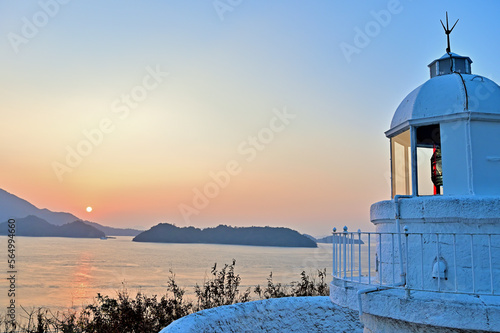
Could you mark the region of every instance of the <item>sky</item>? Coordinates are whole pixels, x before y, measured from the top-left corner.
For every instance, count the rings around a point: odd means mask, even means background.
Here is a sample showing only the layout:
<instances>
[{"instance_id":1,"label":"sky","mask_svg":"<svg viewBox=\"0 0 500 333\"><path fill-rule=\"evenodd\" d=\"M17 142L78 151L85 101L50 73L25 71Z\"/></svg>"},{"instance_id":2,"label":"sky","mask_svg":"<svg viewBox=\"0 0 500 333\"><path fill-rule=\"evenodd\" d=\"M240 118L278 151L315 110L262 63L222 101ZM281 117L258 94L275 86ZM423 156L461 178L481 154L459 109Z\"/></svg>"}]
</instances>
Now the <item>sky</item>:
<instances>
[{"instance_id":1,"label":"sky","mask_svg":"<svg viewBox=\"0 0 500 333\"><path fill-rule=\"evenodd\" d=\"M428 64L445 53L446 39L440 21L448 10L451 24L460 19L451 36L451 51L472 58L472 71L500 83L500 70L497 63L500 45L494 38L500 33L499 1L293 1L197 0L193 1L69 0L14 1L0 0L0 107L1 115L0 144L1 160L0 187L42 208L73 213L78 217L110 226L148 228L161 222L204 228L221 224L237 226L283 226L314 235L327 235L333 227L372 230L368 212L372 203L390 199L389 142L385 135L396 108L406 95L429 78Z\"/></svg>"}]
</instances>

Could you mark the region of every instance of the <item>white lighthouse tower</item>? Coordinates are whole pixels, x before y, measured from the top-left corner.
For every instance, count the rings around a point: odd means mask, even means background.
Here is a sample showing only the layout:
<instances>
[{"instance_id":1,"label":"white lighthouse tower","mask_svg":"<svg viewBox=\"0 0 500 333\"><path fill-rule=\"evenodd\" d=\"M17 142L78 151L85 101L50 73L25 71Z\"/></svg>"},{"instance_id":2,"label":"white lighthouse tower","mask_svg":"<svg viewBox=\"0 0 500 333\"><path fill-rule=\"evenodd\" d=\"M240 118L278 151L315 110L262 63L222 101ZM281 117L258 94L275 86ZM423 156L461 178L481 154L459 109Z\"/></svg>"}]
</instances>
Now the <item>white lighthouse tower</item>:
<instances>
[{"instance_id":1,"label":"white lighthouse tower","mask_svg":"<svg viewBox=\"0 0 500 333\"><path fill-rule=\"evenodd\" d=\"M373 204L369 213L377 232L351 232L334 230L333 278L330 294L332 302L359 311L366 332L500 332L500 86L484 76L473 74L471 67L472 59L451 52L449 36L454 26L450 29L447 21L443 27L448 38L446 54L430 63L430 79L407 95L396 110L389 129L385 134L390 139L392 199Z\"/></svg>"}]
</instances>

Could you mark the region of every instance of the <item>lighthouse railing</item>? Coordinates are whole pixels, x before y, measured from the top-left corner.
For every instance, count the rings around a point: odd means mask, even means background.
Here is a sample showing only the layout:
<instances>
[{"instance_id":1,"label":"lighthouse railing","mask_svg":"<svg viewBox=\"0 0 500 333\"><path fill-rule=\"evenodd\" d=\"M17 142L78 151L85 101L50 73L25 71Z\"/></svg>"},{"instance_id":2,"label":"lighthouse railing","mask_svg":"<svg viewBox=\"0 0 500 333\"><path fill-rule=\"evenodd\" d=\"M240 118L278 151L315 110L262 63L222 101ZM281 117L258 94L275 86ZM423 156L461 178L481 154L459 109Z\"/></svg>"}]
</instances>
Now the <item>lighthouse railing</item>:
<instances>
[{"instance_id":1,"label":"lighthouse railing","mask_svg":"<svg viewBox=\"0 0 500 333\"><path fill-rule=\"evenodd\" d=\"M401 234L401 243L397 232L348 232L346 226L342 232L333 232L333 265L332 274L334 279L342 281L346 284L353 283L365 285L404 289L408 292L418 291L478 295L500 295L500 234L492 233L429 233L411 232L405 227ZM400 266L400 257L404 262Z\"/></svg>"},{"instance_id":2,"label":"lighthouse railing","mask_svg":"<svg viewBox=\"0 0 500 333\"><path fill-rule=\"evenodd\" d=\"M397 233L365 232L348 232L345 227L343 232L334 232L333 237L333 265L332 274L336 279L370 285L401 285L401 277L404 272L401 272L399 262L391 259L398 256L400 247L397 241ZM379 278L388 276L388 280Z\"/></svg>"}]
</instances>

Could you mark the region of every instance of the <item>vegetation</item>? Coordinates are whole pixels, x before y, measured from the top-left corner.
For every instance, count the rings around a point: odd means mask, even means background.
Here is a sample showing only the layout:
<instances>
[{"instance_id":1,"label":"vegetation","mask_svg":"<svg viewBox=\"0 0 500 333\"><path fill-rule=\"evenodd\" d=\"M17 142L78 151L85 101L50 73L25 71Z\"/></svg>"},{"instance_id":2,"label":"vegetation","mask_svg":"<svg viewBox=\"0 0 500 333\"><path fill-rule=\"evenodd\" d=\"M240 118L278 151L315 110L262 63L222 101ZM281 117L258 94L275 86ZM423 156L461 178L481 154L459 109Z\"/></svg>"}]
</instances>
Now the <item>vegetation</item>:
<instances>
[{"instance_id":1,"label":"vegetation","mask_svg":"<svg viewBox=\"0 0 500 333\"><path fill-rule=\"evenodd\" d=\"M197 299L196 311L202 310L219 306L250 301L250 295L251 291L249 287L242 295L238 288L241 280L239 276L234 274L235 259L231 265L226 264L218 273L217 268L217 264L214 264L211 271L212 277L200 287L197 283L195 287L195 292Z\"/></svg>"},{"instance_id":2,"label":"vegetation","mask_svg":"<svg viewBox=\"0 0 500 333\"><path fill-rule=\"evenodd\" d=\"M317 281L315 276L308 276L305 271L302 271L300 280L291 283L290 287L283 285L280 283L274 284L271 271L270 275L267 280L267 287L263 289L259 285L255 287L254 292L258 295L260 299L278 298L285 297L319 296L329 296L329 289L328 284L325 280L326 276L326 268L322 270L317 270Z\"/></svg>"},{"instance_id":3,"label":"vegetation","mask_svg":"<svg viewBox=\"0 0 500 333\"><path fill-rule=\"evenodd\" d=\"M218 271L216 263L212 268L210 277L201 286L197 284L195 288L196 302L185 298L185 290L177 285L173 271L168 281L166 294L159 298L155 295L150 297L138 292L135 297L130 296L126 290L119 291L116 298L112 298L98 294L94 299L93 304L88 305L78 312L72 311L53 313L48 309L41 308L29 311L23 308L24 312L22 324L13 325L6 316L0 317L0 333L122 333L143 333L158 332L175 320L194 312L219 306L251 301L252 287L242 292L239 289L241 279L234 269L236 263L234 259L231 264L225 264L223 268ZM325 281L326 275L326 269L316 271L316 275L310 276L304 270L300 275L299 281L295 281L288 285L273 282L272 271L267 280L267 286L263 288L259 286L253 287L253 293L258 297L254 300L295 296L327 296L329 292L328 285Z\"/></svg>"},{"instance_id":4,"label":"vegetation","mask_svg":"<svg viewBox=\"0 0 500 333\"><path fill-rule=\"evenodd\" d=\"M280 227L233 227L225 225L220 225L214 228L201 229L193 227L178 227L174 225L166 223L161 223L148 230L143 232L135 237L132 241L141 242L180 243L228 244L264 246L297 247L317 247L316 242L292 229Z\"/></svg>"}]
</instances>

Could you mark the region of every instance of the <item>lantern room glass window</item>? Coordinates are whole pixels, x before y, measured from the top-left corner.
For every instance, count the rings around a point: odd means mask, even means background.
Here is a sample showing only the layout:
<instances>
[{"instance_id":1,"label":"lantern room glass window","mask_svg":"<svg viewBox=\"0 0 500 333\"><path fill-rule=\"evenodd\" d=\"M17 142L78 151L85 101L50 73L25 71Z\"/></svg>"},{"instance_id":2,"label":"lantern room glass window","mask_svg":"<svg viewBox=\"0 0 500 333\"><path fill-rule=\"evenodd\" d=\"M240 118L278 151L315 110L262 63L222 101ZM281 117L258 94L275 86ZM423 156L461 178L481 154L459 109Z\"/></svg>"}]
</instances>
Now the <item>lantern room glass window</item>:
<instances>
[{"instance_id":1,"label":"lantern room glass window","mask_svg":"<svg viewBox=\"0 0 500 333\"><path fill-rule=\"evenodd\" d=\"M410 195L412 192L411 158L411 140L410 129L404 132L391 138L391 158L392 164L391 168L392 190L392 196L399 195Z\"/></svg>"},{"instance_id":2,"label":"lantern room glass window","mask_svg":"<svg viewBox=\"0 0 500 333\"><path fill-rule=\"evenodd\" d=\"M421 126L416 128L417 177L418 181L418 195L438 195L443 194L443 179L442 172L441 151L440 128L439 124L433 124L435 125Z\"/></svg>"}]
</instances>

